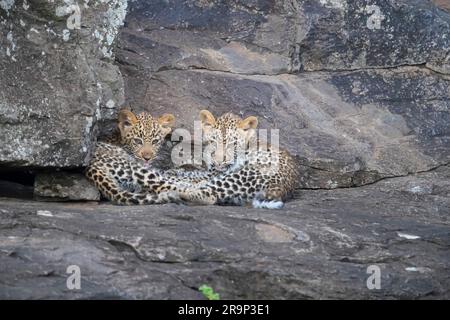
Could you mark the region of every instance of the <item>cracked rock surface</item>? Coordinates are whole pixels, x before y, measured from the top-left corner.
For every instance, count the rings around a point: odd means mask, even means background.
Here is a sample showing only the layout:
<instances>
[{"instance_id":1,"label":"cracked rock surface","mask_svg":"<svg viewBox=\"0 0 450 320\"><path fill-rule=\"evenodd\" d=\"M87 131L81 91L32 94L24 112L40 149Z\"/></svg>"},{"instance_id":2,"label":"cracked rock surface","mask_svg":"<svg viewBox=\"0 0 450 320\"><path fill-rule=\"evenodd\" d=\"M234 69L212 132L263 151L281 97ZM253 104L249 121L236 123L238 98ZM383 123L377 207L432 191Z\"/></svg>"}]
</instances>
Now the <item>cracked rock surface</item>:
<instances>
[{"instance_id":1,"label":"cracked rock surface","mask_svg":"<svg viewBox=\"0 0 450 320\"><path fill-rule=\"evenodd\" d=\"M197 299L202 298L197 289L201 284L208 284L225 299L290 299L307 298L383 299L404 298L419 299L450 298L450 227L448 218L450 205L450 167L444 166L426 173L387 179L364 187L329 190L304 190L281 211L262 210L238 207L198 206L169 205L129 207L87 203L43 203L3 199L0 214L0 298L52 298ZM66 268L75 264L81 269L81 290L68 290ZM366 283L368 276L367 267L377 265L381 272L381 289L368 290Z\"/></svg>"}]
</instances>

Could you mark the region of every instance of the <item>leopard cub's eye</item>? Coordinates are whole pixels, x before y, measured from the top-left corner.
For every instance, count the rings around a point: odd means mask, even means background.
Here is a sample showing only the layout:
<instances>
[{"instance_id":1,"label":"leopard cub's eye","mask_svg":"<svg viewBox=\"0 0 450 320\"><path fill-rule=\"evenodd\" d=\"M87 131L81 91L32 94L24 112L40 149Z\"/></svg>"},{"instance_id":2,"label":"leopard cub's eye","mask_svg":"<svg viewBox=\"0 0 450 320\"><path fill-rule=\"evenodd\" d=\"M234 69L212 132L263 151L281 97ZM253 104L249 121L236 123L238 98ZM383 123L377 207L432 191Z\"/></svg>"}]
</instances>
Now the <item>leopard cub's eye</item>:
<instances>
[{"instance_id":1,"label":"leopard cub's eye","mask_svg":"<svg viewBox=\"0 0 450 320\"><path fill-rule=\"evenodd\" d=\"M156 138L152 140L152 144L156 144L160 142L160 139Z\"/></svg>"},{"instance_id":2,"label":"leopard cub's eye","mask_svg":"<svg viewBox=\"0 0 450 320\"><path fill-rule=\"evenodd\" d=\"M134 138L133 141L136 145L142 145L143 144L143 140L139 138Z\"/></svg>"}]
</instances>

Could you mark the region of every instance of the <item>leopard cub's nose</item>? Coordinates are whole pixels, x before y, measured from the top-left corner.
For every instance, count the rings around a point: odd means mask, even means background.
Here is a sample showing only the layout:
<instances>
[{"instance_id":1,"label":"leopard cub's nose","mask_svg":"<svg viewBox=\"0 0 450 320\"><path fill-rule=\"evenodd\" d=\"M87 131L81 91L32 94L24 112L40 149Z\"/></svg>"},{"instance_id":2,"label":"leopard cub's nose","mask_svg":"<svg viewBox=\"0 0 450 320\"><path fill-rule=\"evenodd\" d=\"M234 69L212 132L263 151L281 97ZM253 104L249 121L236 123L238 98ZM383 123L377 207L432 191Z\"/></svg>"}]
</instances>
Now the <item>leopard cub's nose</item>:
<instances>
[{"instance_id":1,"label":"leopard cub's nose","mask_svg":"<svg viewBox=\"0 0 450 320\"><path fill-rule=\"evenodd\" d=\"M152 159L153 157L153 152L152 152L149 150L142 150L140 153L140 155L143 159L147 161Z\"/></svg>"},{"instance_id":2,"label":"leopard cub's nose","mask_svg":"<svg viewBox=\"0 0 450 320\"><path fill-rule=\"evenodd\" d=\"M149 160L152 158L151 154L147 153L142 155L143 159L148 161Z\"/></svg>"}]
</instances>

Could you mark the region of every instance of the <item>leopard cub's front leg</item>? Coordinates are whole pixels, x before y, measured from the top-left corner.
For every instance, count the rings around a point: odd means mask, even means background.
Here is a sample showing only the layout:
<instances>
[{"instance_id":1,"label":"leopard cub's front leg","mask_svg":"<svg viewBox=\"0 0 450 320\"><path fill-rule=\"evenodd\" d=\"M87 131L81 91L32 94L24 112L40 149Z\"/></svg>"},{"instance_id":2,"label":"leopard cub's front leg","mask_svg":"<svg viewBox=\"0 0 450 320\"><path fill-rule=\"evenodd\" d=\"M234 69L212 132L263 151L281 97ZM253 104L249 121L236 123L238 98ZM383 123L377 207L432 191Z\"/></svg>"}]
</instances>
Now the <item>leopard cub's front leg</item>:
<instances>
[{"instance_id":1,"label":"leopard cub's front leg","mask_svg":"<svg viewBox=\"0 0 450 320\"><path fill-rule=\"evenodd\" d=\"M179 195L180 199L186 202L201 205L212 205L217 203L217 195L211 187L207 186L203 186L199 188L192 187L182 188L177 189L177 194Z\"/></svg>"},{"instance_id":2,"label":"leopard cub's front leg","mask_svg":"<svg viewBox=\"0 0 450 320\"><path fill-rule=\"evenodd\" d=\"M179 196L173 192L147 193L148 192L139 193L130 191L122 188L116 177L112 177L111 174L112 169L102 166L91 165L87 170L86 173L87 178L92 181L103 195L115 204L124 205L155 204L160 204L172 202L179 202L180 200Z\"/></svg>"},{"instance_id":3,"label":"leopard cub's front leg","mask_svg":"<svg viewBox=\"0 0 450 320\"><path fill-rule=\"evenodd\" d=\"M146 168L136 165L131 166L130 178L133 184L136 188L140 188L141 192L153 193L157 194L161 192L172 191L177 191L177 186L176 181L172 180L165 176L163 172L157 169Z\"/></svg>"},{"instance_id":4,"label":"leopard cub's front leg","mask_svg":"<svg viewBox=\"0 0 450 320\"><path fill-rule=\"evenodd\" d=\"M185 178L181 175L168 174L155 169L148 169L137 166L132 166L132 179L134 184L138 185L148 192L158 194L162 192L171 192L185 202L205 205L214 204L217 202L213 188L194 183L191 176Z\"/></svg>"}]
</instances>

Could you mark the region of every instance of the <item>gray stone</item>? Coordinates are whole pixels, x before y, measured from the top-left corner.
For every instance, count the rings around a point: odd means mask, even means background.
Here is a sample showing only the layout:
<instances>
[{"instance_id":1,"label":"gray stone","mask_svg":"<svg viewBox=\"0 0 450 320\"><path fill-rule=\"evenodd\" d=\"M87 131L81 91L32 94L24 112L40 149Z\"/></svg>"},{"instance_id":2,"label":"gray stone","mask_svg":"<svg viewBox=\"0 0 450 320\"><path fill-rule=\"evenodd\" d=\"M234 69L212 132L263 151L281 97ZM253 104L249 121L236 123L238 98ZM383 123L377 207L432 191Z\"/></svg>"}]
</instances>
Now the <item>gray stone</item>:
<instances>
[{"instance_id":1,"label":"gray stone","mask_svg":"<svg viewBox=\"0 0 450 320\"><path fill-rule=\"evenodd\" d=\"M303 174L300 183L301 188L329 188L359 186L387 177L425 171L450 162L450 79L445 70L450 38L441 35L449 34L450 14L437 8L427 1L406 1L374 2L383 17L380 28L371 21L366 1L299 1L295 5L290 1L239 1L229 4L219 1L176 1L171 3L139 1L131 3L126 25L121 31L116 56L124 78L126 102L137 111L144 110L157 114L171 112L175 114L178 126L192 130L200 109L209 109L216 114L232 111L242 115L257 115L263 128L279 128L281 144L298 157Z\"/></svg>"},{"instance_id":2,"label":"gray stone","mask_svg":"<svg viewBox=\"0 0 450 320\"><path fill-rule=\"evenodd\" d=\"M332 190L304 190L281 211L255 209L239 207L166 205L140 206L46 203L2 199L0 213L0 299L81 299L104 298L137 299L202 299L197 287L208 284L225 299L449 299L450 275L449 247L450 167L444 166L426 173L387 179L363 187ZM72 264L81 268L81 290L70 290L66 287L67 269ZM368 290L368 267L374 265L381 269L381 289Z\"/></svg>"},{"instance_id":3,"label":"gray stone","mask_svg":"<svg viewBox=\"0 0 450 320\"><path fill-rule=\"evenodd\" d=\"M450 33L450 23L449 14L435 7L430 1L418 0L369 1L363 0L349 1L315 0L303 2L302 10L306 20L302 27L304 36L299 44L299 59L304 70L312 71L317 70L333 70L394 67L402 65L412 65L425 64L436 71L448 73L449 69L449 49L450 39L444 35Z\"/></svg>"},{"instance_id":4,"label":"gray stone","mask_svg":"<svg viewBox=\"0 0 450 320\"><path fill-rule=\"evenodd\" d=\"M41 173L36 175L34 185L34 196L37 200L46 201L91 200L96 201L100 200L100 194L97 188L82 175L77 173L57 172L53 173Z\"/></svg>"},{"instance_id":5,"label":"gray stone","mask_svg":"<svg viewBox=\"0 0 450 320\"><path fill-rule=\"evenodd\" d=\"M88 4L59 0L53 1L34 0L30 1L3 1L0 10L0 84L1 88L0 103L0 135L2 139L2 145L0 149L0 165L12 167L80 167L88 163L91 150L97 134L98 120L114 117L117 107L123 103L123 83L119 70L112 62L114 57L112 52L113 42L125 15L127 3L125 0L101 1L92 1Z\"/></svg>"},{"instance_id":6,"label":"gray stone","mask_svg":"<svg viewBox=\"0 0 450 320\"><path fill-rule=\"evenodd\" d=\"M224 1L188 1L159 2L137 1L131 2L126 26L121 33L120 48L126 51L118 55L119 61L128 66L144 65L146 73L170 69L182 69L195 68L249 74L273 74L298 71L339 70L394 67L404 65L426 64L443 72L449 67L449 38L444 36L450 32L449 14L439 9L428 0L415 0L369 1L364 0L348 1L321 0L289 1L235 1L231 3Z\"/></svg>"}]
</instances>

